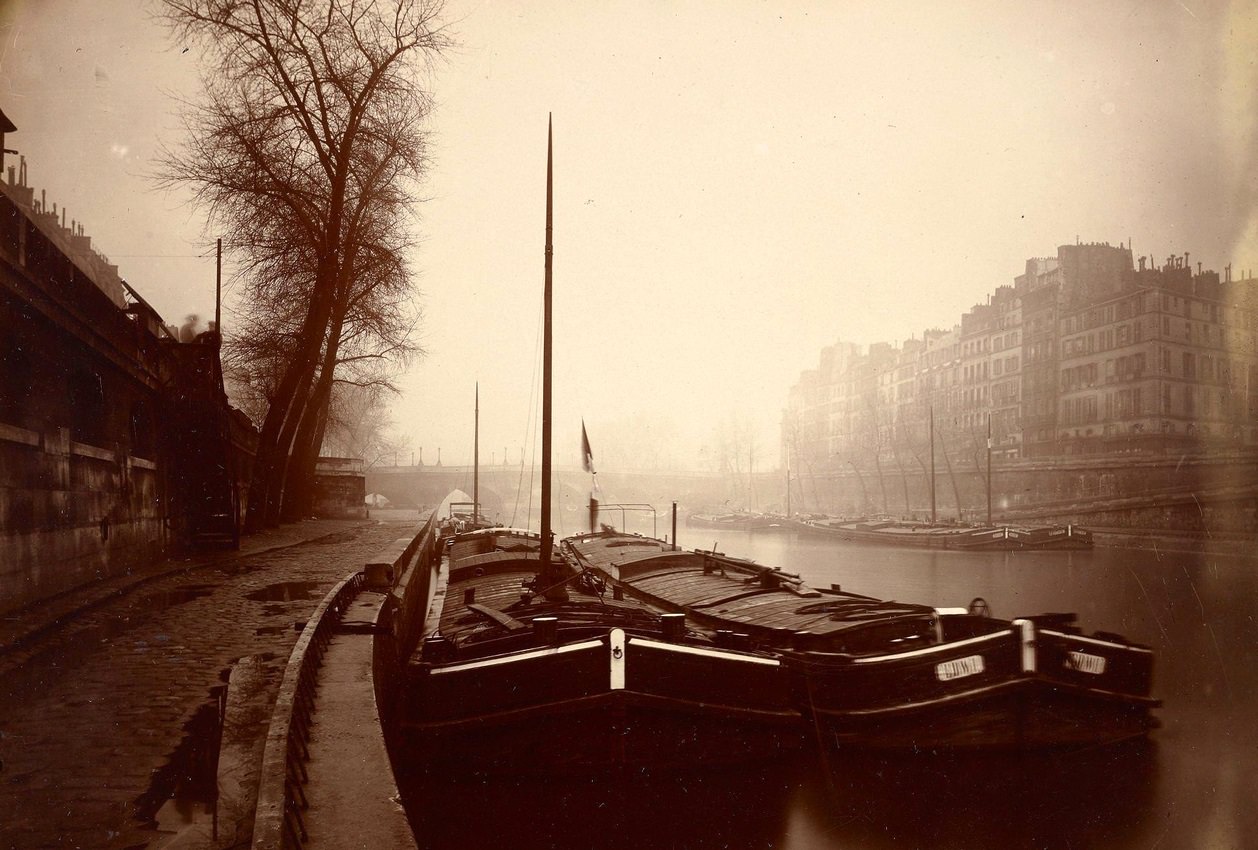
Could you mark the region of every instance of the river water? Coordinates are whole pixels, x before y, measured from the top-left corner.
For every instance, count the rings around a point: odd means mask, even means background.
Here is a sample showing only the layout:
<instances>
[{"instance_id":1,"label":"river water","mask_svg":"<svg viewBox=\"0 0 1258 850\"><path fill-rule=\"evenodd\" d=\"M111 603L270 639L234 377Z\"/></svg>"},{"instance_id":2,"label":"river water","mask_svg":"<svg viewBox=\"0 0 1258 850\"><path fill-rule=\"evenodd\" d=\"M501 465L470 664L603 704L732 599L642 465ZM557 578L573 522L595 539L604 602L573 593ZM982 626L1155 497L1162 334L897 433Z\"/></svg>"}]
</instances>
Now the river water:
<instances>
[{"instance_id":1,"label":"river water","mask_svg":"<svg viewBox=\"0 0 1258 850\"><path fill-rule=\"evenodd\" d=\"M1258 768L1258 559L1185 552L1099 548L1086 552L1010 553L929 552L844 543L805 535L678 529L682 546L712 548L801 574L808 582L884 598L958 607L981 595L999 618L1052 611L1076 611L1084 631L1111 630L1155 648L1155 695L1164 701L1159 728L1147 743L1067 755L824 757L806 752L784 763L669 776L460 784L411 790L410 799L424 801L416 819L421 847L840 848L1258 848L1258 808L1252 788Z\"/></svg>"}]
</instances>

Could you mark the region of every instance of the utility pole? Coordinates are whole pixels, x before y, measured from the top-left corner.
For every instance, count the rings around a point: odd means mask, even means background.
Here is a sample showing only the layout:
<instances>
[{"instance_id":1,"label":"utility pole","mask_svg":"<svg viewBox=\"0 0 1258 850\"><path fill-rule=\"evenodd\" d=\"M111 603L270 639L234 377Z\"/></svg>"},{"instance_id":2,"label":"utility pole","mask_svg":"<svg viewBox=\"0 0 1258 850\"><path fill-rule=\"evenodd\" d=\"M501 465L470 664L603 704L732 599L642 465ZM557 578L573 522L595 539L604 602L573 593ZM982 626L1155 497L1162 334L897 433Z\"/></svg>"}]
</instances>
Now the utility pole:
<instances>
[{"instance_id":1,"label":"utility pole","mask_svg":"<svg viewBox=\"0 0 1258 850\"><path fill-rule=\"evenodd\" d=\"M222 332L221 327L221 279L222 257L222 238L216 240L216 291L215 314L215 331L219 348L221 349Z\"/></svg>"},{"instance_id":2,"label":"utility pole","mask_svg":"<svg viewBox=\"0 0 1258 850\"><path fill-rule=\"evenodd\" d=\"M931 523L935 524L937 520L936 501L935 451L935 440L933 404L930 408L929 426L930 432L930 492L931 514Z\"/></svg>"}]
</instances>

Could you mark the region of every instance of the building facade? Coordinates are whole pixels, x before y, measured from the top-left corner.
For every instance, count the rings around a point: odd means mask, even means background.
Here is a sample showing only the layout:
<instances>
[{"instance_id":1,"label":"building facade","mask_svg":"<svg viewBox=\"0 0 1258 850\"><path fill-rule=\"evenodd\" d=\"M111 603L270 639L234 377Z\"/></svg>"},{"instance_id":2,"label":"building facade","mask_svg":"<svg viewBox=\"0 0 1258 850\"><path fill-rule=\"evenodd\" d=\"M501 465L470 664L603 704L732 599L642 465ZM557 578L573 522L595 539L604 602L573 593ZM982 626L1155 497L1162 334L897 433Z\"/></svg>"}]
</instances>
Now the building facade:
<instances>
[{"instance_id":1,"label":"building facade","mask_svg":"<svg viewBox=\"0 0 1258 850\"><path fill-rule=\"evenodd\" d=\"M1258 281L1191 267L1187 253L1156 264L1147 256L1135 263L1129 246L1082 243L1059 246L1056 256L1028 259L1023 273L966 313L953 330L932 330L898 345L881 343L862 349L842 342L825 350L820 368L806 372L790 391L783 419L783 454L796 468L861 469L921 456L930 450L929 421L933 415L937 443L959 458L976 458L989 444L996 459L1038 458L1119 453L1160 454L1258 448Z\"/></svg>"},{"instance_id":2,"label":"building facade","mask_svg":"<svg viewBox=\"0 0 1258 850\"><path fill-rule=\"evenodd\" d=\"M209 533L232 542L245 497L256 432L247 418L229 406L222 385L217 332L184 342L174 338L159 315L119 277L117 268L92 247L90 237L26 184L25 165L10 168L0 188L0 612L8 611L89 582L125 572L164 556L170 548Z\"/></svg>"}]
</instances>

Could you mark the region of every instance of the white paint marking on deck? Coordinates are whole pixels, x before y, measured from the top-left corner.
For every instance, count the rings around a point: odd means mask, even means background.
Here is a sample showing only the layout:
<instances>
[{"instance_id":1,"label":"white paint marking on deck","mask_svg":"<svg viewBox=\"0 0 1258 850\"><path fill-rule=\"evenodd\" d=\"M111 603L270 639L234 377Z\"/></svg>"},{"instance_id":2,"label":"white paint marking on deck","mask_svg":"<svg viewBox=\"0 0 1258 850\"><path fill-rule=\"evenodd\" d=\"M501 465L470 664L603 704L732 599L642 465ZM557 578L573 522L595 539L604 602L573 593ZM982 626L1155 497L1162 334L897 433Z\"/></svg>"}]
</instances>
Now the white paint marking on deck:
<instances>
[{"instance_id":1,"label":"white paint marking on deck","mask_svg":"<svg viewBox=\"0 0 1258 850\"><path fill-rule=\"evenodd\" d=\"M1041 633L1046 635L1063 639L1070 642L1078 642L1092 644L1105 647L1112 650L1119 650L1147 654L1152 654L1152 650L1145 647L1132 646L1106 641L1101 639L1062 633L1045 629Z\"/></svg>"},{"instance_id":2,"label":"white paint marking on deck","mask_svg":"<svg viewBox=\"0 0 1258 850\"><path fill-rule=\"evenodd\" d=\"M773 666L780 666L780 662L776 659L762 658L736 653L704 648L658 642L641 638L634 638L630 641L634 646L674 652L685 654L690 654L741 662Z\"/></svg>"},{"instance_id":3,"label":"white paint marking on deck","mask_svg":"<svg viewBox=\"0 0 1258 850\"><path fill-rule=\"evenodd\" d=\"M625 688L626 645L625 632L619 628L615 628L609 633L610 663L610 690L621 690Z\"/></svg>"}]
</instances>

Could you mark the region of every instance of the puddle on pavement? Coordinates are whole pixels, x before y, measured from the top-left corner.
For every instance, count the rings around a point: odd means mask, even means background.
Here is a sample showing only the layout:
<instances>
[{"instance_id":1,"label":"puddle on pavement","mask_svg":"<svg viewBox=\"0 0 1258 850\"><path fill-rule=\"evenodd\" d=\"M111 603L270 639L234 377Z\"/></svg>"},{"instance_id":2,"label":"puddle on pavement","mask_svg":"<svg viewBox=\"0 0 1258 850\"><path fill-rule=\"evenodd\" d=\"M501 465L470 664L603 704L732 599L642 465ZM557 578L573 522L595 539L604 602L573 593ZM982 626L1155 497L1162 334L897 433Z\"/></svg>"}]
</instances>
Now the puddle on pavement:
<instances>
[{"instance_id":1,"label":"puddle on pavement","mask_svg":"<svg viewBox=\"0 0 1258 850\"><path fill-rule=\"evenodd\" d=\"M227 686L223 685L210 689L210 699L198 707L183 727L184 736L163 765L153 773L149 788L134 801L134 816L163 833L176 833L198 824L215 825L217 818L217 773Z\"/></svg>"},{"instance_id":2,"label":"puddle on pavement","mask_svg":"<svg viewBox=\"0 0 1258 850\"><path fill-rule=\"evenodd\" d=\"M283 602L305 600L315 598L318 594L318 589L323 585L319 582L305 581L293 581L273 584L245 594L246 598L257 601L272 602Z\"/></svg>"},{"instance_id":3,"label":"puddle on pavement","mask_svg":"<svg viewBox=\"0 0 1258 850\"><path fill-rule=\"evenodd\" d=\"M198 824L208 824L213 831L217 815L215 802L204 802L175 798L171 798L154 815L153 820L159 833L176 833Z\"/></svg>"}]
</instances>

